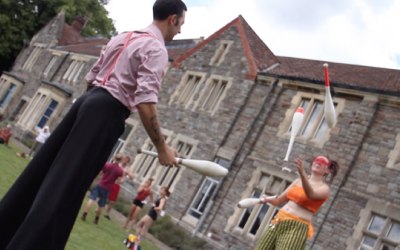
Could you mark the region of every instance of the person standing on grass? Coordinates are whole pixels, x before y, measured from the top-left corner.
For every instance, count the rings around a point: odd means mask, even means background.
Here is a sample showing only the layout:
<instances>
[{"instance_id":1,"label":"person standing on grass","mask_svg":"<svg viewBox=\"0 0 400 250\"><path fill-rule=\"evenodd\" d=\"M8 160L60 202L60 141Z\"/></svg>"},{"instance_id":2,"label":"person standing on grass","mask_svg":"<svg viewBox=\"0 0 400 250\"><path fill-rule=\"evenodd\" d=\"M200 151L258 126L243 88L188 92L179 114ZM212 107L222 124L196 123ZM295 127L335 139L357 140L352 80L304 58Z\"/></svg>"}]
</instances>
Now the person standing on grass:
<instances>
[{"instance_id":1,"label":"person standing on grass","mask_svg":"<svg viewBox=\"0 0 400 250\"><path fill-rule=\"evenodd\" d=\"M262 203L269 203L275 206L283 206L277 213L266 231L257 244L254 250L304 250L306 246L306 239L313 237L313 229L312 220L319 209L327 200L330 194L330 185L337 174L339 170L339 166L337 162L324 156L315 157L311 166L311 173L309 176L306 172L303 165L303 160L299 158L295 160L295 165L301 178L295 180L283 193L277 196L268 197L264 195L260 198ZM327 177L330 177L329 182L326 181Z\"/></svg>"},{"instance_id":2,"label":"person standing on grass","mask_svg":"<svg viewBox=\"0 0 400 250\"><path fill-rule=\"evenodd\" d=\"M34 153L38 152L50 135L50 130L48 126L45 126L41 129L39 129L39 133L34 142L28 154L29 157L32 157Z\"/></svg>"},{"instance_id":3,"label":"person standing on grass","mask_svg":"<svg viewBox=\"0 0 400 250\"><path fill-rule=\"evenodd\" d=\"M125 229L129 232L132 226L130 225L135 225L137 219L141 210L145 204L145 200L146 200L148 196L150 200L150 203L153 203L153 195L151 190L151 186L153 181L153 178L148 178L140 185L137 191L137 195L134 197L132 206L129 214L124 225L124 229Z\"/></svg>"},{"instance_id":4,"label":"person standing on grass","mask_svg":"<svg viewBox=\"0 0 400 250\"><path fill-rule=\"evenodd\" d=\"M111 163L106 163L102 170L101 177L98 183L92 190L90 194L89 199L84 209L81 219L85 222L88 213L92 205L97 201L98 205L96 211L96 215L94 220L94 224L98 224L101 213L107 202L108 195L111 190L112 186L116 181L124 176L124 171L123 167L121 163L123 159L123 155L115 155Z\"/></svg>"},{"instance_id":5,"label":"person standing on grass","mask_svg":"<svg viewBox=\"0 0 400 250\"><path fill-rule=\"evenodd\" d=\"M164 186L160 188L159 193L159 197L154 203L148 213L148 214L141 218L141 219L138 223L138 229L137 233L139 238L143 236L146 237L148 230L151 226L156 220L161 211L163 211L166 205L166 201L170 194L169 188L165 186Z\"/></svg>"},{"instance_id":6,"label":"person standing on grass","mask_svg":"<svg viewBox=\"0 0 400 250\"><path fill-rule=\"evenodd\" d=\"M104 216L106 219L111 220L110 216L110 212L118 198L119 193L120 189L120 185L124 182L126 178L120 178L113 184L109 193L108 198L108 203L105 210L106 214ZM123 156L123 158L121 164L123 167L126 174L126 177L128 177L132 180L135 176L125 169L128 165L130 161L130 157L128 156Z\"/></svg>"},{"instance_id":7,"label":"person standing on grass","mask_svg":"<svg viewBox=\"0 0 400 250\"><path fill-rule=\"evenodd\" d=\"M86 77L91 89L76 100L68 112L40 150L33 158L0 202L0 249L12 250L17 249L30 249L55 250L64 249L86 193L92 182L106 162L115 144L124 131L125 123L131 112L138 112L143 125L158 153L158 159L161 165L171 167L177 165L177 152L166 143L159 121L157 107L159 90L168 65L168 54L164 41L170 41L179 33L185 20L186 6L181 0L156 0L153 6L153 23L139 31L122 33L112 38Z\"/></svg>"}]
</instances>

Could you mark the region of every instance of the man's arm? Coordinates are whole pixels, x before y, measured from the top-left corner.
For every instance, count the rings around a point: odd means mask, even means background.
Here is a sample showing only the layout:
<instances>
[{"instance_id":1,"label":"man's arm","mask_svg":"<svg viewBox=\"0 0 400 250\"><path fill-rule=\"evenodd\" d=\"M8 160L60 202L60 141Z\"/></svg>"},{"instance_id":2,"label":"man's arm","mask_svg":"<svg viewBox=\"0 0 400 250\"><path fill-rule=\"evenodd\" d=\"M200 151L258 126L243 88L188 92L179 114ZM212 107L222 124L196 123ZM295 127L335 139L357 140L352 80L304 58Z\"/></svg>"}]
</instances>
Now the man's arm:
<instances>
[{"instance_id":1,"label":"man's arm","mask_svg":"<svg viewBox=\"0 0 400 250\"><path fill-rule=\"evenodd\" d=\"M140 103L137 107L141 120L146 131L156 148L158 153L158 158L161 165L168 166L176 165L177 163L176 157L177 155L176 151L168 146L165 141L165 138L161 131L159 123L157 111L156 104L152 103Z\"/></svg>"}]
</instances>

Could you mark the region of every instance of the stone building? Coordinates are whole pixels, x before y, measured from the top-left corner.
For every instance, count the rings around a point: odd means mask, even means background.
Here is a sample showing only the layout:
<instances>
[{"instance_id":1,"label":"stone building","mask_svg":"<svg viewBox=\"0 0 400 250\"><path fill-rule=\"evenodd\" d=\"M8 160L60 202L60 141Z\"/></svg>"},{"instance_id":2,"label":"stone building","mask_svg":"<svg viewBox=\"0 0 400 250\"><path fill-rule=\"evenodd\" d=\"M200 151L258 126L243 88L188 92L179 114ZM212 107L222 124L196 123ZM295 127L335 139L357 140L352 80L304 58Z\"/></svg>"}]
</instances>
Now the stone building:
<instances>
[{"instance_id":1,"label":"stone building","mask_svg":"<svg viewBox=\"0 0 400 250\"><path fill-rule=\"evenodd\" d=\"M249 197L258 197L262 194L280 194L297 176L292 163L283 161L287 148L292 117L297 107L302 106L305 110L305 118L290 157L302 156L308 166L316 155L322 154L339 161L341 171L332 184L332 193L328 201L319 211L314 222L315 235L307 244L310 249L400 249L400 243L400 70L328 62L337 118L336 126L329 128L325 123L323 109L325 91L322 61L301 59L274 55L242 17L238 17L204 40L169 43L171 64L163 84L158 105L161 123L168 142L185 157L215 161L229 169L229 174L224 178L205 177L185 168L162 168L154 157L135 153L138 148L154 150L137 116L133 113L126 123L126 129L114 150L129 154L134 158L131 168L137 176L137 183L150 176L155 179L153 188L155 192L162 186L169 186L172 192L166 211L174 221L191 233L207 241L210 249L252 249L276 211L276 207L267 204L241 210L236 205L239 200ZM55 126L69 108L73 100L83 93L86 87L82 78L96 59L105 41L99 38L84 38L80 36L76 25L66 25L61 13L31 40L30 46L21 51L12 70L1 75L0 96L0 112L13 121L21 139L45 124Z\"/></svg>"}]
</instances>

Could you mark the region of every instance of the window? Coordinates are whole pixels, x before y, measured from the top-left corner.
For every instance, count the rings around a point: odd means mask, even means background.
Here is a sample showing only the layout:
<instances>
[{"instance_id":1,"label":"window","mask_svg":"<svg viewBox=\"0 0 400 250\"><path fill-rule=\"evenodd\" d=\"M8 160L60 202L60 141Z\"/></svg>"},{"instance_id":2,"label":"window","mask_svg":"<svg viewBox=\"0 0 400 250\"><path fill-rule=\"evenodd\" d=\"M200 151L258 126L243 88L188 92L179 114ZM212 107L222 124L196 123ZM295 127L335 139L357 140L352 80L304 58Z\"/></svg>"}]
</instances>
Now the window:
<instances>
[{"instance_id":1,"label":"window","mask_svg":"<svg viewBox=\"0 0 400 250\"><path fill-rule=\"evenodd\" d=\"M366 205L365 209L361 209L359 216L360 219L354 230L352 237L347 239L347 250L357 249L360 250L394 250L400 248L400 208L396 204L386 203L379 200L370 199Z\"/></svg>"},{"instance_id":2,"label":"window","mask_svg":"<svg viewBox=\"0 0 400 250\"><path fill-rule=\"evenodd\" d=\"M256 236L259 231L261 225L265 223L268 224L274 215L278 211L275 207L269 204L261 204L256 206L244 209L243 210L239 219L237 225L242 234ZM274 195L279 193L283 191L289 184L288 182L278 177L270 175L266 173L262 173L260 177L258 182L252 189L250 197L255 198L259 198L263 194L270 195ZM248 198L247 196L242 198Z\"/></svg>"},{"instance_id":3,"label":"window","mask_svg":"<svg viewBox=\"0 0 400 250\"><path fill-rule=\"evenodd\" d=\"M34 47L32 51L27 59L24 63L22 67L22 69L27 71L31 71L33 66L34 66L42 50L42 46L38 45L34 45Z\"/></svg>"},{"instance_id":4,"label":"window","mask_svg":"<svg viewBox=\"0 0 400 250\"><path fill-rule=\"evenodd\" d=\"M157 157L150 156L145 154L139 154L135 159L135 161L132 167L138 181L141 181L149 177L153 178L157 188L164 186L168 186L172 191L179 178L182 167L174 168L162 167L159 163ZM166 135L166 142L174 147L182 157L190 158L194 151L197 144L197 141L185 136L177 134L171 133L173 132L163 130L164 135ZM151 142L149 138L142 148L146 150L152 151L156 151L153 144Z\"/></svg>"},{"instance_id":5,"label":"window","mask_svg":"<svg viewBox=\"0 0 400 250\"><path fill-rule=\"evenodd\" d=\"M158 162L158 158L145 154L138 154L135 159L135 161L133 165L133 170L138 180L142 181L150 177L154 178L154 174L156 173L157 169L157 168L161 168L161 166ZM147 139L142 148L142 149L150 151L156 151L156 150L150 139ZM165 136L166 143L170 144L171 132L164 130L163 129L163 133Z\"/></svg>"},{"instance_id":6,"label":"window","mask_svg":"<svg viewBox=\"0 0 400 250\"><path fill-rule=\"evenodd\" d=\"M197 219L200 219L208 205L210 201L215 194L215 193L220 181L216 179L210 177L206 177L203 181L189 209L188 214L193 217ZM229 169L230 165L230 161L220 158L218 158L214 161L216 162L222 166Z\"/></svg>"},{"instance_id":7,"label":"window","mask_svg":"<svg viewBox=\"0 0 400 250\"><path fill-rule=\"evenodd\" d=\"M205 74L192 72L187 72L184 76L176 91L171 98L171 102L175 102L180 104L187 108L193 103L195 97L199 92L201 88L201 86L200 86L204 80Z\"/></svg>"},{"instance_id":8,"label":"window","mask_svg":"<svg viewBox=\"0 0 400 250\"><path fill-rule=\"evenodd\" d=\"M214 76L208 81L203 89L200 97L198 102L198 106L199 108L210 112L213 114L216 110L219 104L225 95L226 91L226 90L230 85L228 80L218 77Z\"/></svg>"},{"instance_id":9,"label":"window","mask_svg":"<svg viewBox=\"0 0 400 250\"><path fill-rule=\"evenodd\" d=\"M220 103L226 95L227 90L231 85L231 79L222 76L212 75L205 84L204 81L206 75L205 73L187 72L182 79L182 80L177 89L171 98L170 103L178 103L184 106L184 108L193 110L193 111L197 109L207 111L213 115L216 111Z\"/></svg>"},{"instance_id":10,"label":"window","mask_svg":"<svg viewBox=\"0 0 400 250\"><path fill-rule=\"evenodd\" d=\"M308 139L314 138L321 139L324 134L328 131L328 127L325 121L324 112L324 103L321 99L313 98L303 98L299 106L304 108L305 114L303 124L299 132L298 136Z\"/></svg>"},{"instance_id":11,"label":"window","mask_svg":"<svg viewBox=\"0 0 400 250\"><path fill-rule=\"evenodd\" d=\"M123 133L119 138L117 142L114 146L112 151L109 157L108 161L111 161L112 157L116 154L120 153L125 145L126 140L127 140L132 133L134 129L135 125L134 125L132 120L130 119L128 119L125 124L125 128Z\"/></svg>"},{"instance_id":12,"label":"window","mask_svg":"<svg viewBox=\"0 0 400 250\"><path fill-rule=\"evenodd\" d=\"M205 210L205 209L219 182L209 177L206 177L201 186L190 208L189 213L189 214L197 219L200 219Z\"/></svg>"},{"instance_id":13,"label":"window","mask_svg":"<svg viewBox=\"0 0 400 250\"><path fill-rule=\"evenodd\" d=\"M389 250L393 250L400 245L400 222L391 219L387 217L372 213L367 227L363 232L363 236L360 245L359 249L362 250L384 249Z\"/></svg>"},{"instance_id":14,"label":"window","mask_svg":"<svg viewBox=\"0 0 400 250\"><path fill-rule=\"evenodd\" d=\"M396 137L396 143L393 149L393 150L390 151L389 156L388 154L389 159L387 163L386 167L389 168L400 170L400 132Z\"/></svg>"},{"instance_id":15,"label":"window","mask_svg":"<svg viewBox=\"0 0 400 250\"><path fill-rule=\"evenodd\" d=\"M73 83L77 82L78 79L80 75L85 64L85 62L73 59L67 70L64 74L62 78L63 81L71 82Z\"/></svg>"},{"instance_id":16,"label":"window","mask_svg":"<svg viewBox=\"0 0 400 250\"><path fill-rule=\"evenodd\" d=\"M298 107L304 107L304 119L296 139L301 142L306 143L310 142L315 144L317 146L322 146L329 138L329 133L330 129L327 124L325 120L324 111L324 104L325 96L320 94L315 94L302 92L298 92L298 94L292 98L292 104L290 108L286 113L285 119L280 126L278 134L281 136L290 136L292 118L295 111ZM334 98L334 104L337 117L344 107L344 99Z\"/></svg>"},{"instance_id":17,"label":"window","mask_svg":"<svg viewBox=\"0 0 400 250\"><path fill-rule=\"evenodd\" d=\"M5 72L1 75L0 80L0 113L6 113L10 112L8 110L10 106L11 101L15 99L17 95L20 91L23 86L23 82L22 81L17 79L11 75L9 75Z\"/></svg>"},{"instance_id":18,"label":"window","mask_svg":"<svg viewBox=\"0 0 400 250\"><path fill-rule=\"evenodd\" d=\"M0 108L5 109L5 108L8 104L13 96L13 95L16 90L17 86L15 84L11 83L10 83L6 91L2 97L0 99Z\"/></svg>"},{"instance_id":19,"label":"window","mask_svg":"<svg viewBox=\"0 0 400 250\"><path fill-rule=\"evenodd\" d=\"M217 66L221 64L224 59L226 54L227 54L229 48L233 42L229 41L221 41L220 45L216 51L210 62L210 65L215 66Z\"/></svg>"},{"instance_id":20,"label":"window","mask_svg":"<svg viewBox=\"0 0 400 250\"><path fill-rule=\"evenodd\" d=\"M36 127L41 128L43 128L46 124L50 118L56 108L58 104L58 102L52 99L51 98L50 102L47 107L45 111L39 121Z\"/></svg>"},{"instance_id":21,"label":"window","mask_svg":"<svg viewBox=\"0 0 400 250\"><path fill-rule=\"evenodd\" d=\"M63 107L67 97L63 92L59 91L55 91L54 89L45 87L40 87L34 95L29 101L25 109L17 121L18 125L27 130L34 131L37 127L42 128L46 125L51 126L51 122L61 111Z\"/></svg>"},{"instance_id":22,"label":"window","mask_svg":"<svg viewBox=\"0 0 400 250\"><path fill-rule=\"evenodd\" d=\"M181 169L180 167L174 168L164 167L159 169L159 173L156 177L156 182L154 183L157 183L158 187L165 186L172 187L177 178L176 178ZM179 155L185 158L189 157L191 155L193 146L183 141L178 140L177 144L175 147Z\"/></svg>"},{"instance_id":23,"label":"window","mask_svg":"<svg viewBox=\"0 0 400 250\"><path fill-rule=\"evenodd\" d=\"M58 56L54 55L53 55L50 61L45 69L43 73L44 76L47 77L53 68L58 58Z\"/></svg>"},{"instance_id":24,"label":"window","mask_svg":"<svg viewBox=\"0 0 400 250\"><path fill-rule=\"evenodd\" d=\"M21 99L21 100L18 104L17 106L12 113L10 117L10 120L13 121L17 120L19 118L19 114L20 115L22 110L26 107L27 101L23 99Z\"/></svg>"}]
</instances>

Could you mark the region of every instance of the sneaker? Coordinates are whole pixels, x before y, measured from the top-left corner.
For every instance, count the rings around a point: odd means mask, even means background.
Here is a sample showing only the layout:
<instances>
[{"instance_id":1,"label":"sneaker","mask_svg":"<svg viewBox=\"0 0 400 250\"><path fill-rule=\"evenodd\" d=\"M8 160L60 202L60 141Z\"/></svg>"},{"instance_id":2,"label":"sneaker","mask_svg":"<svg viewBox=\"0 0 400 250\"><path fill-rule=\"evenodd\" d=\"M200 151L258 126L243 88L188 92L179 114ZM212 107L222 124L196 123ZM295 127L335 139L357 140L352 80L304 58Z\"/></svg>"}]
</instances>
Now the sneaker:
<instances>
[{"instance_id":1,"label":"sneaker","mask_svg":"<svg viewBox=\"0 0 400 250\"><path fill-rule=\"evenodd\" d=\"M111 220L110 216L108 215L104 215L104 216L106 219Z\"/></svg>"}]
</instances>

